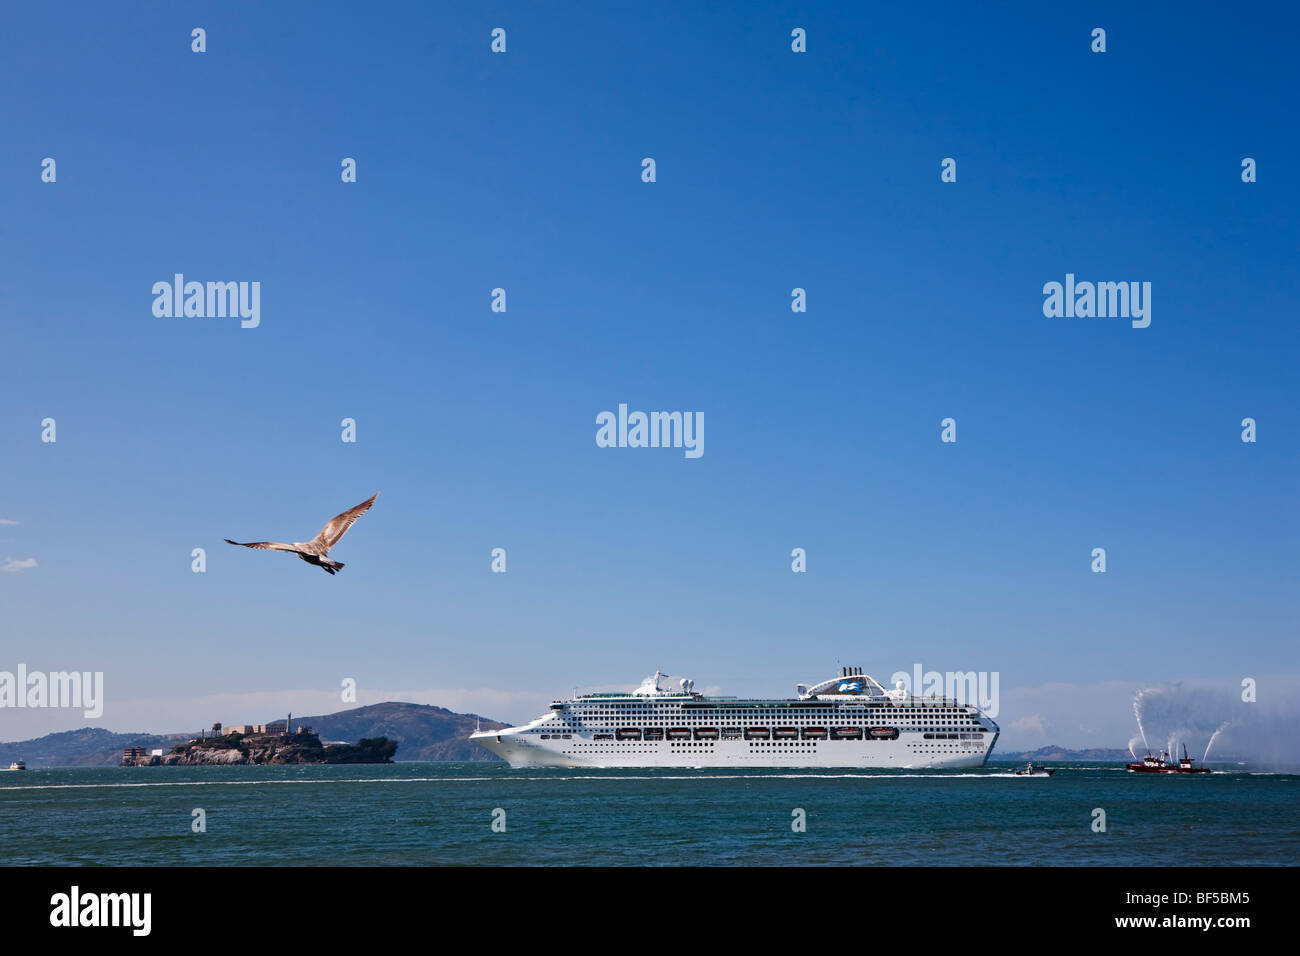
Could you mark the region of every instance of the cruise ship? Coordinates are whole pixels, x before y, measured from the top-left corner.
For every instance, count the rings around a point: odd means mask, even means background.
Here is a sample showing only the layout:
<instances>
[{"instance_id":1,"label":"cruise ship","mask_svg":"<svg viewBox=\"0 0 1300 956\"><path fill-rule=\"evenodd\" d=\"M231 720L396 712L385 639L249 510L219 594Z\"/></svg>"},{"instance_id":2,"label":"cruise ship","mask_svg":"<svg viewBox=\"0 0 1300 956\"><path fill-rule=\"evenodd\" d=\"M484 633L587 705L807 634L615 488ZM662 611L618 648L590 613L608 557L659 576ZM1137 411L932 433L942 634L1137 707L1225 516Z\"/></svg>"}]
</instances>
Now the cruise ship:
<instances>
[{"instance_id":1,"label":"cruise ship","mask_svg":"<svg viewBox=\"0 0 1300 956\"><path fill-rule=\"evenodd\" d=\"M857 668L841 668L839 676L813 685L797 685L795 698L769 700L711 696L695 692L693 680L670 681L657 671L632 692L584 694L553 702L548 712L525 725L497 730L477 731L468 738L518 767L703 767L952 769L980 767L985 763L999 735L999 727L976 707L950 698L909 696L900 684L891 691Z\"/></svg>"}]
</instances>

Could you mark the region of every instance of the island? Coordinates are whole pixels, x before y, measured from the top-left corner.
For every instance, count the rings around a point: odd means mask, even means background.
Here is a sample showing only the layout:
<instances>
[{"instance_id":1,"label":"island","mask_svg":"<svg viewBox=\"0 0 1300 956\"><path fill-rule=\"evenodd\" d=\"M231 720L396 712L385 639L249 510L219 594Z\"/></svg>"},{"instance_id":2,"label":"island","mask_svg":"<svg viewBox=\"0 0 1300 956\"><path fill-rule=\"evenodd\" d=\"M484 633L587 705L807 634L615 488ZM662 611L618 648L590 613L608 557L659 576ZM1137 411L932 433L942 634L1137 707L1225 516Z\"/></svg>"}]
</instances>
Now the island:
<instances>
[{"instance_id":1,"label":"island","mask_svg":"<svg viewBox=\"0 0 1300 956\"><path fill-rule=\"evenodd\" d=\"M365 764L390 763L399 745L386 737L362 738L355 744L337 743L323 744L318 735L308 727L300 727L296 734L277 729L250 728L221 733L219 724L212 729L219 735L199 737L174 747L165 754L158 750L150 752L140 747L127 747L123 752L121 766L263 765L302 764Z\"/></svg>"}]
</instances>

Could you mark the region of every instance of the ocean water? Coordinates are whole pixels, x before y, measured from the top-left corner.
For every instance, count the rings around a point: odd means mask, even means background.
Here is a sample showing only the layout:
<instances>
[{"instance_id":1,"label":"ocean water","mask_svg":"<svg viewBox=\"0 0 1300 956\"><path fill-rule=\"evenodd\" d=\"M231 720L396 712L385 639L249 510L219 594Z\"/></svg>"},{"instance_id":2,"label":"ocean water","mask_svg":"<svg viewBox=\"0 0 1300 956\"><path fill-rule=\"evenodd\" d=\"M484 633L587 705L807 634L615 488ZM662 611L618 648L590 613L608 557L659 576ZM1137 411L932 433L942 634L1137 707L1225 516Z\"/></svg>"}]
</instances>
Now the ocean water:
<instances>
[{"instance_id":1,"label":"ocean water","mask_svg":"<svg viewBox=\"0 0 1300 956\"><path fill-rule=\"evenodd\" d=\"M998 865L1296 865L1300 860L1300 775L1240 772L1189 777L1132 775L1115 766L1060 765L1051 778L1016 778L1009 773L1019 764L992 762L982 770L920 773L899 771L514 770L499 764L397 763L392 765L61 769L0 773L0 860L7 865L543 865L622 864L669 865ZM203 809L207 832L193 833L194 810ZM1095 809L1105 811L1106 832L1092 831ZM496 810L504 811L504 833L491 829ZM806 831L793 831L796 810L803 810Z\"/></svg>"}]
</instances>

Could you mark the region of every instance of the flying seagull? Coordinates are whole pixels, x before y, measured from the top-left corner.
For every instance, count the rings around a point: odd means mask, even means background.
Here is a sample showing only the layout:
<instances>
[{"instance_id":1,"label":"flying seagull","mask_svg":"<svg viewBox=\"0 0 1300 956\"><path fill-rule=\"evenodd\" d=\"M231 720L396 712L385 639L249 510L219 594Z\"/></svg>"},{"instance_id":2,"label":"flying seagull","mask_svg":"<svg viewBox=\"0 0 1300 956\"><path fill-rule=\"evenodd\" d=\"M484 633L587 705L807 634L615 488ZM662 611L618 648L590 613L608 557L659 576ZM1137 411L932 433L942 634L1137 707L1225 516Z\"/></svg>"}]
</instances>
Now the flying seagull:
<instances>
[{"instance_id":1,"label":"flying seagull","mask_svg":"<svg viewBox=\"0 0 1300 956\"><path fill-rule=\"evenodd\" d=\"M320 567L332 575L344 567L343 563L329 560L326 556L359 517L369 510L377 497L378 492L371 498L331 519L311 542L297 542L290 544L275 542L242 543L224 539L227 543L255 549L283 551L295 553L303 560Z\"/></svg>"}]
</instances>

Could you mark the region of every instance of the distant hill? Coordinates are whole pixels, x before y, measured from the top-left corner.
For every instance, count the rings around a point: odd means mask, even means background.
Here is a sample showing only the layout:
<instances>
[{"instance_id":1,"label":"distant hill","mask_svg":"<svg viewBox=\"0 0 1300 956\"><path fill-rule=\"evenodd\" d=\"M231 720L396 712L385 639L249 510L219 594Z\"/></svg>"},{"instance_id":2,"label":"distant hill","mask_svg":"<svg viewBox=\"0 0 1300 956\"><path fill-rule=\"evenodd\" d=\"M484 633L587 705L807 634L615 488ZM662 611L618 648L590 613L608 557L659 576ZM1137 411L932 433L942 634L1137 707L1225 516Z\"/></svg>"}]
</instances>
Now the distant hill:
<instances>
[{"instance_id":1,"label":"distant hill","mask_svg":"<svg viewBox=\"0 0 1300 956\"><path fill-rule=\"evenodd\" d=\"M395 761L496 761L500 758L466 740L478 721L483 729L497 729L507 725L473 715L459 714L442 707L400 702L386 702L323 716L294 717L294 725L310 726L322 740L354 743L363 738L385 737L398 743ZM98 728L85 728L14 743L0 742L0 769L21 758L31 768L119 765L125 747L168 750L191 739L192 733L163 734L117 733Z\"/></svg>"},{"instance_id":2,"label":"distant hill","mask_svg":"<svg viewBox=\"0 0 1300 956\"><path fill-rule=\"evenodd\" d=\"M442 707L400 702L384 702L324 716L294 718L294 725L311 726L320 739L354 742L362 738L386 737L398 743L395 761L457 761L500 760L495 755L467 739L479 723L483 729L498 729L508 725L471 714L459 714Z\"/></svg>"},{"instance_id":3,"label":"distant hill","mask_svg":"<svg viewBox=\"0 0 1300 956\"><path fill-rule=\"evenodd\" d=\"M1068 749L1057 746L1045 746L1032 751L1014 752L995 751L990 759L1012 759L1031 760L1036 762L1045 761L1076 762L1094 761L1111 763L1116 762L1130 762L1133 758L1128 749L1120 748L1093 748L1077 750Z\"/></svg>"},{"instance_id":4,"label":"distant hill","mask_svg":"<svg viewBox=\"0 0 1300 956\"><path fill-rule=\"evenodd\" d=\"M139 733L115 733L99 728L83 728L78 730L51 734L36 739L12 743L0 742L0 766L7 767L12 761L23 760L29 768L81 766L116 766L121 763L123 748L137 746L147 749L168 749L189 739L189 734L162 735Z\"/></svg>"}]
</instances>

